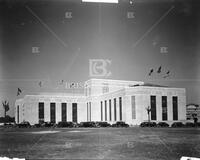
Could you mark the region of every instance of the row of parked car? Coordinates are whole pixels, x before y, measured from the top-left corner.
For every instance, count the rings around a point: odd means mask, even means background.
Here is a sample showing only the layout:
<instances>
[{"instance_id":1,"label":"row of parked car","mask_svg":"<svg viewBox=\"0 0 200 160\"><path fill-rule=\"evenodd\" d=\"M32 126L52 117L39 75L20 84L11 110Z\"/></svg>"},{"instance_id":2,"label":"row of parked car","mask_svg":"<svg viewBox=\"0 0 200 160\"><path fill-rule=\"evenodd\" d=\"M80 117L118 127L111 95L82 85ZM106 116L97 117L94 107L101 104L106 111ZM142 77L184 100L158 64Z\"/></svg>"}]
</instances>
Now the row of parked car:
<instances>
[{"instance_id":1,"label":"row of parked car","mask_svg":"<svg viewBox=\"0 0 200 160\"><path fill-rule=\"evenodd\" d=\"M9 127L26 128L35 128L52 127L63 128L65 127L70 128L77 127L81 127L88 128L88 127L92 128L109 127L129 127L129 125L122 121L119 121L113 124L112 125L107 122L83 122L79 123L69 122L59 122L56 124L57 123L47 122L42 122L37 124L31 125L30 124L28 121L24 121L18 124L5 123L4 125L5 127Z\"/></svg>"},{"instance_id":2,"label":"row of parked car","mask_svg":"<svg viewBox=\"0 0 200 160\"><path fill-rule=\"evenodd\" d=\"M59 122L56 124L57 123L47 122L42 122L37 124L31 125L30 124L28 121L24 121L18 124L12 123L4 123L4 127L9 127L26 128L37 128L50 127L65 128L63 127L70 128L80 127L87 128L92 128L109 127L129 127L129 125L122 121L119 121L113 124L112 125L107 122L86 122L77 123L71 122ZM159 123L153 122L142 122L140 125L140 127L170 127L170 125L168 123L164 122L157 122ZM171 128L172 127L200 127L200 122L194 123L190 122L186 122L184 125L182 122L175 122L171 124Z\"/></svg>"},{"instance_id":3,"label":"row of parked car","mask_svg":"<svg viewBox=\"0 0 200 160\"><path fill-rule=\"evenodd\" d=\"M170 127L170 125L168 123L164 122L157 122L159 123L153 122L142 122L140 125L140 127ZM190 122L186 122L185 124L181 122L175 122L171 124L171 127L175 128L178 127L200 127L200 122L194 123Z\"/></svg>"}]
</instances>

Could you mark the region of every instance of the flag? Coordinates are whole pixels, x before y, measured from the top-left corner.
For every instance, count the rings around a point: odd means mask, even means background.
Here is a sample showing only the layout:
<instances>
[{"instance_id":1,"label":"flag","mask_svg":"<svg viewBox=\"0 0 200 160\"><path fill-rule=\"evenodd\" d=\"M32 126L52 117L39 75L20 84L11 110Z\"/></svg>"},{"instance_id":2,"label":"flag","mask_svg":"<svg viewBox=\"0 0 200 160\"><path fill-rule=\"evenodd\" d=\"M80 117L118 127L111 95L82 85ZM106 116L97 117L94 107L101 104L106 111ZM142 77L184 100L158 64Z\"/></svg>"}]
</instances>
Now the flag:
<instances>
[{"instance_id":1,"label":"flag","mask_svg":"<svg viewBox=\"0 0 200 160\"><path fill-rule=\"evenodd\" d=\"M42 83L41 81L37 84L41 87L42 87Z\"/></svg>"},{"instance_id":2,"label":"flag","mask_svg":"<svg viewBox=\"0 0 200 160\"><path fill-rule=\"evenodd\" d=\"M153 72L153 69L151 69L149 73L149 75L150 77Z\"/></svg>"},{"instance_id":3,"label":"flag","mask_svg":"<svg viewBox=\"0 0 200 160\"><path fill-rule=\"evenodd\" d=\"M161 65L158 69L157 73L161 73L161 67L162 69Z\"/></svg>"},{"instance_id":4,"label":"flag","mask_svg":"<svg viewBox=\"0 0 200 160\"><path fill-rule=\"evenodd\" d=\"M169 71L165 74L169 75L170 71Z\"/></svg>"},{"instance_id":5,"label":"flag","mask_svg":"<svg viewBox=\"0 0 200 160\"><path fill-rule=\"evenodd\" d=\"M17 95L18 97L21 93L22 91L19 87L17 91Z\"/></svg>"}]
</instances>

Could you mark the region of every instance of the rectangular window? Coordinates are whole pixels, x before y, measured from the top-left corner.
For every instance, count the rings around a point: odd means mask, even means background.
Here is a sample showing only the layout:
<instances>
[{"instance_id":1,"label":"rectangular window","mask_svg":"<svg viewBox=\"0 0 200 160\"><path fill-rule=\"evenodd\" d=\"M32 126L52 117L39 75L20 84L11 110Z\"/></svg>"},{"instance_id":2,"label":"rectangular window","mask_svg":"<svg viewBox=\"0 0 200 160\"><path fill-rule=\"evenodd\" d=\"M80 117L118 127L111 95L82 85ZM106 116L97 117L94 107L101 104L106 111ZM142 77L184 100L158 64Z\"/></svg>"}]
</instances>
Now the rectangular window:
<instances>
[{"instance_id":1,"label":"rectangular window","mask_svg":"<svg viewBox=\"0 0 200 160\"><path fill-rule=\"evenodd\" d=\"M62 111L62 122L66 122L67 120L67 103L61 103Z\"/></svg>"},{"instance_id":2,"label":"rectangular window","mask_svg":"<svg viewBox=\"0 0 200 160\"><path fill-rule=\"evenodd\" d=\"M178 120L178 97L177 96L173 96L172 98L173 104L173 120Z\"/></svg>"},{"instance_id":3,"label":"rectangular window","mask_svg":"<svg viewBox=\"0 0 200 160\"><path fill-rule=\"evenodd\" d=\"M87 121L89 121L88 115L89 109L88 110L89 106L88 101L87 103Z\"/></svg>"},{"instance_id":4,"label":"rectangular window","mask_svg":"<svg viewBox=\"0 0 200 160\"><path fill-rule=\"evenodd\" d=\"M50 103L50 122L55 123L56 121L56 104L54 103Z\"/></svg>"},{"instance_id":5,"label":"rectangular window","mask_svg":"<svg viewBox=\"0 0 200 160\"><path fill-rule=\"evenodd\" d=\"M91 102L89 102L89 121L91 121Z\"/></svg>"},{"instance_id":6,"label":"rectangular window","mask_svg":"<svg viewBox=\"0 0 200 160\"><path fill-rule=\"evenodd\" d=\"M44 122L44 103L43 102L39 102L39 122Z\"/></svg>"},{"instance_id":7,"label":"rectangular window","mask_svg":"<svg viewBox=\"0 0 200 160\"><path fill-rule=\"evenodd\" d=\"M107 121L107 101L105 99L105 121Z\"/></svg>"},{"instance_id":8,"label":"rectangular window","mask_svg":"<svg viewBox=\"0 0 200 160\"><path fill-rule=\"evenodd\" d=\"M17 123L19 123L19 105L17 105Z\"/></svg>"},{"instance_id":9,"label":"rectangular window","mask_svg":"<svg viewBox=\"0 0 200 160\"><path fill-rule=\"evenodd\" d=\"M77 103L72 103L72 121L77 123Z\"/></svg>"},{"instance_id":10,"label":"rectangular window","mask_svg":"<svg viewBox=\"0 0 200 160\"><path fill-rule=\"evenodd\" d=\"M156 96L152 96L150 97L151 109L151 120L156 120Z\"/></svg>"},{"instance_id":11,"label":"rectangular window","mask_svg":"<svg viewBox=\"0 0 200 160\"><path fill-rule=\"evenodd\" d=\"M119 113L120 121L122 121L122 97L119 97Z\"/></svg>"},{"instance_id":12,"label":"rectangular window","mask_svg":"<svg viewBox=\"0 0 200 160\"><path fill-rule=\"evenodd\" d=\"M162 96L162 119L163 121L167 120L167 96Z\"/></svg>"},{"instance_id":13,"label":"rectangular window","mask_svg":"<svg viewBox=\"0 0 200 160\"><path fill-rule=\"evenodd\" d=\"M131 100L132 108L132 119L136 119L136 115L135 102L135 96L131 96Z\"/></svg>"},{"instance_id":14,"label":"rectangular window","mask_svg":"<svg viewBox=\"0 0 200 160\"><path fill-rule=\"evenodd\" d=\"M87 102L87 121L91 121L91 102Z\"/></svg>"},{"instance_id":15,"label":"rectangular window","mask_svg":"<svg viewBox=\"0 0 200 160\"><path fill-rule=\"evenodd\" d=\"M103 102L101 100L101 121L103 121Z\"/></svg>"},{"instance_id":16,"label":"rectangular window","mask_svg":"<svg viewBox=\"0 0 200 160\"><path fill-rule=\"evenodd\" d=\"M116 114L117 116L116 111L116 98L114 98L114 121L118 120L117 119L117 117Z\"/></svg>"},{"instance_id":17,"label":"rectangular window","mask_svg":"<svg viewBox=\"0 0 200 160\"><path fill-rule=\"evenodd\" d=\"M112 121L112 116L111 103L111 98L109 101L109 113L110 121Z\"/></svg>"}]
</instances>

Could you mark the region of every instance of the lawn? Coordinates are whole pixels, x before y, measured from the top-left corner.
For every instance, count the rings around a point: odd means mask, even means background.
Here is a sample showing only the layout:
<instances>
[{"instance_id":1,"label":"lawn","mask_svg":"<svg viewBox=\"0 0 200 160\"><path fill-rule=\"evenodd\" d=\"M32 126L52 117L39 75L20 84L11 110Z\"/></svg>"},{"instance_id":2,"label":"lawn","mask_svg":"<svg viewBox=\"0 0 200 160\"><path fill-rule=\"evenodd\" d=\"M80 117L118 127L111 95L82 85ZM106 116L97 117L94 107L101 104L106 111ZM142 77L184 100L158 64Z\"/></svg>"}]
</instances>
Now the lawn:
<instances>
[{"instance_id":1,"label":"lawn","mask_svg":"<svg viewBox=\"0 0 200 160\"><path fill-rule=\"evenodd\" d=\"M146 160L177 160L181 158L181 156L200 157L200 129L194 128L140 128L137 127L133 128L88 128L56 129L40 129L36 128L26 129L19 129L14 128L0 129L0 157L6 156L9 157L16 157L20 158L24 157L28 159L100 159L123 159Z\"/></svg>"}]
</instances>

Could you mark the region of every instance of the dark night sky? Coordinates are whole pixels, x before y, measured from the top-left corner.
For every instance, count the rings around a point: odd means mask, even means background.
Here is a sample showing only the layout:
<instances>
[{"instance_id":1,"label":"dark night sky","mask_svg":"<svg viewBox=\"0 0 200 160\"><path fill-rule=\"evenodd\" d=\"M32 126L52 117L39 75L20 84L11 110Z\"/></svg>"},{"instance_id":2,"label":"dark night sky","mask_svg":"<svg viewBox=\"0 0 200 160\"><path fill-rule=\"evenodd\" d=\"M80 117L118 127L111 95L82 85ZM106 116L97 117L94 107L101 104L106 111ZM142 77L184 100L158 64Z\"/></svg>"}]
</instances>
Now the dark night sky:
<instances>
[{"instance_id":1,"label":"dark night sky","mask_svg":"<svg viewBox=\"0 0 200 160\"><path fill-rule=\"evenodd\" d=\"M111 64L108 69L111 71L112 75L108 78L112 79L131 80L138 80L175 87L181 87L186 88L187 94L187 103L195 103L200 104L200 73L199 75L200 67L199 43L200 31L200 2L193 0L184 0L180 1L166 0L136 0L134 4L130 5L127 0L121 0L119 4L110 4L82 3L78 0L71 1L69 0L58 1L48 0L45 1L15 0L0 1L0 100L9 99L11 106L10 115L13 115L13 105L16 98L22 97L26 94L51 91L60 92L62 91L67 92L64 85L59 85L60 81L69 82L83 82L91 78L89 74L89 59L107 59L111 60ZM147 76L152 67L156 72L160 65L162 69L160 74L154 72L151 76ZM134 19L128 19L126 13L131 11L134 12ZM160 53L160 47L168 47L168 53ZM72 12L72 19L65 18L65 12ZM40 53L32 53L32 47L39 47ZM23 90L22 94L17 97L16 95L18 86ZM170 70L170 77L163 78L168 70ZM0 107L0 116L3 115L2 107ZM42 88L37 84L42 80ZM137 42L136 46L133 45Z\"/></svg>"}]
</instances>

